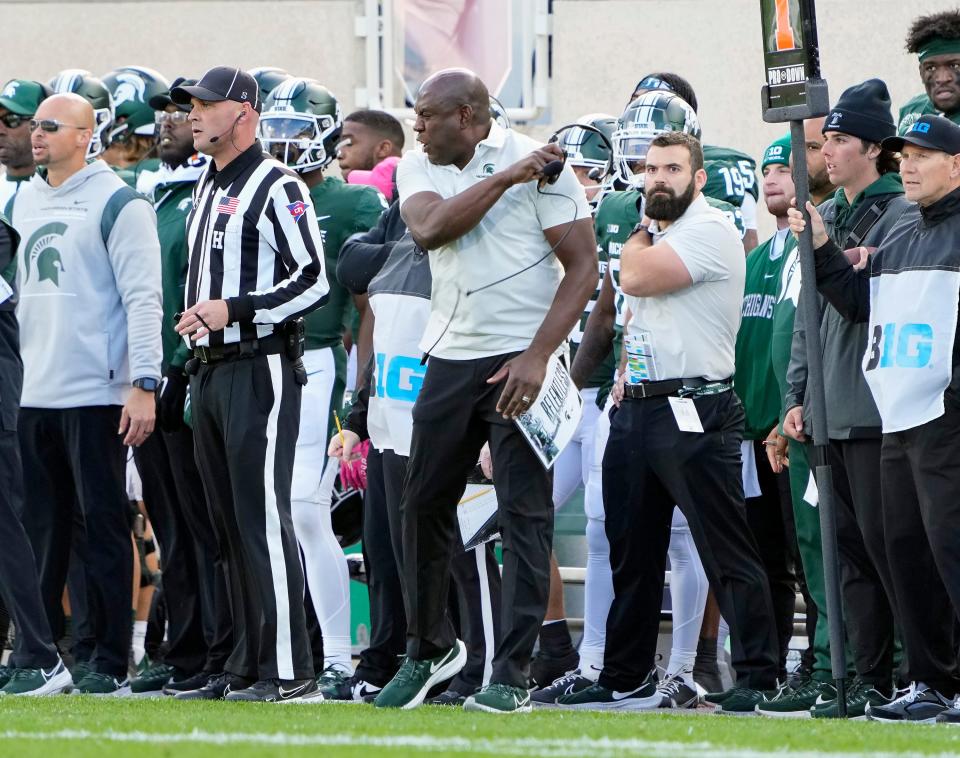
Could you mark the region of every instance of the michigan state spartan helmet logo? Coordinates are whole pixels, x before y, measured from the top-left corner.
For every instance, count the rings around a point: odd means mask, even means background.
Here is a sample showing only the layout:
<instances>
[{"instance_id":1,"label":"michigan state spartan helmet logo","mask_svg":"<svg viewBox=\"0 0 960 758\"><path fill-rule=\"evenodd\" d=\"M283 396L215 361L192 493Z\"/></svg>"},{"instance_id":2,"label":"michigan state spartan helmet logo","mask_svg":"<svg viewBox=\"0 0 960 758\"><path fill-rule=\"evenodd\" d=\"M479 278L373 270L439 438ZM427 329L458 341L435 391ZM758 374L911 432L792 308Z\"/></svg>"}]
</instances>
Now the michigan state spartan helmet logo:
<instances>
[{"instance_id":1,"label":"michigan state spartan helmet logo","mask_svg":"<svg viewBox=\"0 0 960 758\"><path fill-rule=\"evenodd\" d=\"M59 246L60 241L68 226L63 223L56 222L46 224L35 231L28 241L25 247L25 254L27 269L25 282L31 281L31 277L36 275L38 283L48 279L59 288L59 278L64 269Z\"/></svg>"}]
</instances>

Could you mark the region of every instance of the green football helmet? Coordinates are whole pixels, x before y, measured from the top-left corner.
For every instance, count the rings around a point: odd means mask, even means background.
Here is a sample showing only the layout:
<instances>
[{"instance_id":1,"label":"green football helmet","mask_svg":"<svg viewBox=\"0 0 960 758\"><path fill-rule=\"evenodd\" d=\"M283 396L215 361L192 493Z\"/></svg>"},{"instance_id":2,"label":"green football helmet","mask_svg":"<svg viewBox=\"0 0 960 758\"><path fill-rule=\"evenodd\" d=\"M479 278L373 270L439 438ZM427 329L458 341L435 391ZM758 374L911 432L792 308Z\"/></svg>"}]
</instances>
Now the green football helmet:
<instances>
[{"instance_id":1,"label":"green football helmet","mask_svg":"<svg viewBox=\"0 0 960 758\"><path fill-rule=\"evenodd\" d=\"M573 166L605 169L611 156L610 148L596 132L572 126L562 133L558 143L565 156L566 163ZM611 142L618 125L617 119L609 114L595 113L585 115L577 119L576 123L587 125L602 132Z\"/></svg>"},{"instance_id":2,"label":"green football helmet","mask_svg":"<svg viewBox=\"0 0 960 758\"><path fill-rule=\"evenodd\" d=\"M283 82L272 91L264 103L264 110L259 121L259 135L266 151L292 169L298 172L307 172L327 166L336 156L335 147L342 130L342 116L338 101L328 89L315 80L303 78L292 78Z\"/></svg>"},{"instance_id":3,"label":"green football helmet","mask_svg":"<svg viewBox=\"0 0 960 758\"><path fill-rule=\"evenodd\" d=\"M114 105L110 91L102 82L88 71L79 69L68 69L58 73L47 83L53 94L75 93L83 97L91 103L95 116L93 137L88 147L87 157L91 159L97 157L105 148L109 142L108 135L114 120Z\"/></svg>"},{"instance_id":4,"label":"green football helmet","mask_svg":"<svg viewBox=\"0 0 960 758\"><path fill-rule=\"evenodd\" d=\"M258 85L260 92L260 102L265 103L270 93L281 83L294 77L285 70L277 67L262 66L251 69L247 72L254 78Z\"/></svg>"},{"instance_id":5,"label":"green football helmet","mask_svg":"<svg viewBox=\"0 0 960 758\"><path fill-rule=\"evenodd\" d=\"M619 120L618 127L612 138L614 149L614 169L617 179L634 189L641 189L644 184L645 174L641 169L650 145L654 138L663 133L673 131L683 132L700 139L701 131L699 120L692 107L677 95L666 91L659 90L646 93L629 103Z\"/></svg>"},{"instance_id":6,"label":"green football helmet","mask_svg":"<svg viewBox=\"0 0 960 758\"><path fill-rule=\"evenodd\" d=\"M152 137L156 134L155 119L155 111L149 104L150 98L170 90L170 83L163 75L152 69L140 66L123 66L104 75L101 80L110 92L113 100L115 123L108 138L111 143L115 141L124 142L133 134Z\"/></svg>"}]
</instances>

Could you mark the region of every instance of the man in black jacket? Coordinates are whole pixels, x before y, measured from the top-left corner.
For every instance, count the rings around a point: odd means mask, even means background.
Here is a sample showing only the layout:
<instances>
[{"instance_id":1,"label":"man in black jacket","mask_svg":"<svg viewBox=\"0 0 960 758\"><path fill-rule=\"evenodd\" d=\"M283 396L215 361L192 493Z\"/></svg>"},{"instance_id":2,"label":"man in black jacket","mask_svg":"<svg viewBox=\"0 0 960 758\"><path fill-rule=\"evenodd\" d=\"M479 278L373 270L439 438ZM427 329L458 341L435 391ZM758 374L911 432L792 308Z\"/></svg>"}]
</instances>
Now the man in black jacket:
<instances>
[{"instance_id":1,"label":"man in black jacket","mask_svg":"<svg viewBox=\"0 0 960 758\"><path fill-rule=\"evenodd\" d=\"M862 369L880 413L883 431L880 469L885 547L906 657L905 673L912 685L889 705L867 706L865 715L872 720L960 723L960 712L949 706L960 685L955 638L955 618L960 605L960 444L960 376L956 337L960 270L960 127L939 116L922 116L902 138L884 139L883 148L903 153L901 168L907 199L917 202L919 210L905 213L868 260L865 271L854 271L838 246L827 235L820 213L809 203L818 289L847 320L869 323L868 341ZM806 224L798 210L790 210L792 231L801 232ZM860 247L859 257L866 260L867 249Z\"/></svg>"}]
</instances>

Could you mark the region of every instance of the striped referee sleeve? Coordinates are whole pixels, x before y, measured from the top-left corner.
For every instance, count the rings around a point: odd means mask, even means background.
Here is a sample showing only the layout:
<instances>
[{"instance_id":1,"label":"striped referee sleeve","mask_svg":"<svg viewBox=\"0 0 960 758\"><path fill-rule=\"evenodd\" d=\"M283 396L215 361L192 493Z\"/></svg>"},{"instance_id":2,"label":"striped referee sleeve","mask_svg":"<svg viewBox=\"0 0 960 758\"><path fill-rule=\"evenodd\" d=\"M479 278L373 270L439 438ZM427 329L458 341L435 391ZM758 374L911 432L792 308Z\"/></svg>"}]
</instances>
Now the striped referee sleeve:
<instances>
[{"instance_id":1,"label":"striped referee sleeve","mask_svg":"<svg viewBox=\"0 0 960 758\"><path fill-rule=\"evenodd\" d=\"M329 286L326 275L321 237L313 205L301 181L293 177L284 178L273 185L258 227L263 237L277 253L285 271L275 276L275 285L268 289L251 292L228 300L232 323L278 324L307 314L323 304L329 291Z\"/></svg>"}]
</instances>

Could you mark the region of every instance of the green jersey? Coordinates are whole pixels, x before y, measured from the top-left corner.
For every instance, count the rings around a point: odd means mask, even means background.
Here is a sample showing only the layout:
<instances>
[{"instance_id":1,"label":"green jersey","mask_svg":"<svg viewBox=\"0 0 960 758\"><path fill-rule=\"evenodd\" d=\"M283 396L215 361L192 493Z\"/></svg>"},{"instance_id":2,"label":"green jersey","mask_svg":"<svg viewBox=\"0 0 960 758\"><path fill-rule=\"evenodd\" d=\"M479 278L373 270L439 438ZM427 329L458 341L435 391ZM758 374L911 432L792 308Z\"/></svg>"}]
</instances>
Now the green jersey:
<instances>
[{"instance_id":1,"label":"green jersey","mask_svg":"<svg viewBox=\"0 0 960 758\"><path fill-rule=\"evenodd\" d=\"M323 306L305 317L305 349L309 350L335 346L341 343L344 326L351 300L350 293L336 280L336 267L340 249L348 237L356 233L366 232L376 224L387 205L382 195L371 186L348 184L338 177L325 177L321 183L310 189L323 244L326 270L330 288L328 298Z\"/></svg>"},{"instance_id":2,"label":"green jersey","mask_svg":"<svg viewBox=\"0 0 960 758\"><path fill-rule=\"evenodd\" d=\"M949 114L939 111L925 93L916 96L910 100L900 109L898 121L898 135L904 135L915 122L923 115L936 115L943 116L960 125L960 111Z\"/></svg>"},{"instance_id":3,"label":"green jersey","mask_svg":"<svg viewBox=\"0 0 960 758\"><path fill-rule=\"evenodd\" d=\"M133 189L138 189L138 181L142 173L153 173L160 169L161 163L159 159L153 158L144 159L126 168L113 167L116 174Z\"/></svg>"},{"instance_id":4,"label":"green jersey","mask_svg":"<svg viewBox=\"0 0 960 758\"><path fill-rule=\"evenodd\" d=\"M585 307L580 319L571 332L569 339L572 361L583 338L589 316L596 304L607 268L607 256L605 248L599 244L599 227L595 227L598 241L597 251L598 257L598 278L597 285ZM608 354L607 358L598 366L594 373L588 380L584 388L599 388L608 382L614 368L612 354Z\"/></svg>"},{"instance_id":5,"label":"green jersey","mask_svg":"<svg viewBox=\"0 0 960 758\"><path fill-rule=\"evenodd\" d=\"M183 310L185 303L185 289L188 270L188 249L186 233L186 221L192 209L192 192L207 162L205 158L196 153L175 169L167 169L155 175L157 181L152 191L152 199L157 219L157 230L161 252L162 318L161 335L163 354L162 367L164 371L171 367L182 367L190 356L190 351L184 340L175 330L174 315Z\"/></svg>"},{"instance_id":6,"label":"green jersey","mask_svg":"<svg viewBox=\"0 0 960 758\"><path fill-rule=\"evenodd\" d=\"M744 405L745 415L744 439L765 439L772 427L778 423L781 402L779 388L771 360L771 347L774 307L780 286L782 270L786 256L788 231L784 229L747 254L745 288L741 311L741 321L736 342L734 388Z\"/></svg>"},{"instance_id":7,"label":"green jersey","mask_svg":"<svg viewBox=\"0 0 960 758\"><path fill-rule=\"evenodd\" d=\"M736 208L740 208L747 193L757 200L759 196L758 184L756 176L756 162L748 155L733 149L714 146L703 146L704 166L708 179L703 191L706 196L729 203Z\"/></svg>"}]
</instances>

